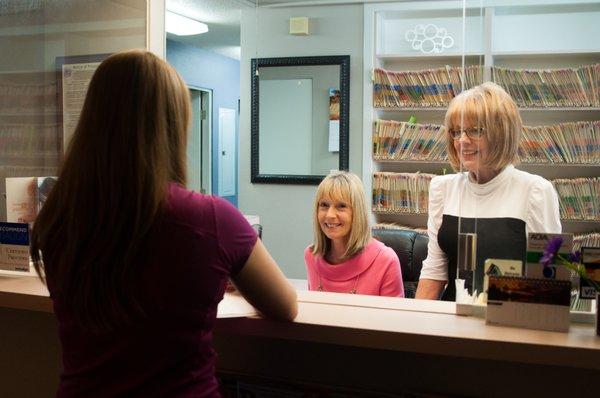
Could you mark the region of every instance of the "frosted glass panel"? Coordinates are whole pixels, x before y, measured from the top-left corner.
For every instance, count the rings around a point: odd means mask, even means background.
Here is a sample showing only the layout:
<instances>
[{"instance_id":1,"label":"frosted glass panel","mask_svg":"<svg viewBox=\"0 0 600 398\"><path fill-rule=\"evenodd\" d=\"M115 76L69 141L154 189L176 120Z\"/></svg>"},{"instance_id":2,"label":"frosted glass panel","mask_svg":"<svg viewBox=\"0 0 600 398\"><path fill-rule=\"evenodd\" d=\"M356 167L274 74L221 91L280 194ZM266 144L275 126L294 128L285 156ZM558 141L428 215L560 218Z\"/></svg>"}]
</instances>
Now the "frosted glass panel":
<instances>
[{"instance_id":1,"label":"frosted glass panel","mask_svg":"<svg viewBox=\"0 0 600 398\"><path fill-rule=\"evenodd\" d=\"M567 6L508 7L496 9L494 18L492 51L496 53L509 52L565 52L598 51L600 47L598 40L600 36L600 3L596 4Z\"/></svg>"},{"instance_id":2,"label":"frosted glass panel","mask_svg":"<svg viewBox=\"0 0 600 398\"><path fill-rule=\"evenodd\" d=\"M482 22L479 9L469 9L465 23L465 29L468 34L463 42L462 34L463 24L461 9L451 9L447 10L421 11L402 11L386 13L386 17L381 19L382 28L378 39L377 54L430 54L439 52L447 54L476 53L483 53L483 41ZM437 50L432 47L437 43ZM422 45L415 45L422 41Z\"/></svg>"},{"instance_id":3,"label":"frosted glass panel","mask_svg":"<svg viewBox=\"0 0 600 398\"><path fill-rule=\"evenodd\" d=\"M146 48L146 18L147 0L85 1L28 1L6 0L0 8L0 100L0 221L6 221L7 213L5 177L32 177L56 175L63 153L63 108L61 77L57 72L64 63L88 62L104 55L132 48Z\"/></svg>"}]
</instances>

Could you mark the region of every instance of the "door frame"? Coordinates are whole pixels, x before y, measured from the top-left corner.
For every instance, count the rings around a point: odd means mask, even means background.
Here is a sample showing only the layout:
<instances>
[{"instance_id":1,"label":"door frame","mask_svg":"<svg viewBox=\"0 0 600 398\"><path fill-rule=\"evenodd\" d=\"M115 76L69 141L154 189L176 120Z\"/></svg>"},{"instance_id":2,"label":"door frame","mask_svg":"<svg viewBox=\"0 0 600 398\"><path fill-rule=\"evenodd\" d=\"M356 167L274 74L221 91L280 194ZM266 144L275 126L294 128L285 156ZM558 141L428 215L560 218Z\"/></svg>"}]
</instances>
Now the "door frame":
<instances>
[{"instance_id":1,"label":"door frame","mask_svg":"<svg viewBox=\"0 0 600 398\"><path fill-rule=\"evenodd\" d=\"M213 94L212 90L197 86L188 84L187 86L190 91L199 91L201 98L201 111L207 116L200 121L201 135L201 185L202 193L209 195L213 193L212 174L213 169L212 154L212 145L213 117L212 113L213 103ZM195 117L196 113L192 109L192 117Z\"/></svg>"}]
</instances>

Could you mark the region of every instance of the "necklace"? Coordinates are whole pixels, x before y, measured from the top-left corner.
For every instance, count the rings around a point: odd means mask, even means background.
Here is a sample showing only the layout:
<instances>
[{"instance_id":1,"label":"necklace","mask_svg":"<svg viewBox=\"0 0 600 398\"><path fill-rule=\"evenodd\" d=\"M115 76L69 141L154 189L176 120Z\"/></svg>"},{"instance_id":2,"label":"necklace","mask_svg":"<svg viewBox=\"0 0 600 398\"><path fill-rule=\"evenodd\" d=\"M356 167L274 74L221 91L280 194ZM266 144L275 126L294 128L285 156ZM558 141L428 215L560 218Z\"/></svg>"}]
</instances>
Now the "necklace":
<instances>
[{"instance_id":1,"label":"necklace","mask_svg":"<svg viewBox=\"0 0 600 398\"><path fill-rule=\"evenodd\" d=\"M357 294L357 286L360 275L361 274L358 274L355 279L353 289L349 291L349 294ZM319 273L317 271L318 281L317 290L319 291L326 292L326 291L323 287L321 281L321 277Z\"/></svg>"}]
</instances>

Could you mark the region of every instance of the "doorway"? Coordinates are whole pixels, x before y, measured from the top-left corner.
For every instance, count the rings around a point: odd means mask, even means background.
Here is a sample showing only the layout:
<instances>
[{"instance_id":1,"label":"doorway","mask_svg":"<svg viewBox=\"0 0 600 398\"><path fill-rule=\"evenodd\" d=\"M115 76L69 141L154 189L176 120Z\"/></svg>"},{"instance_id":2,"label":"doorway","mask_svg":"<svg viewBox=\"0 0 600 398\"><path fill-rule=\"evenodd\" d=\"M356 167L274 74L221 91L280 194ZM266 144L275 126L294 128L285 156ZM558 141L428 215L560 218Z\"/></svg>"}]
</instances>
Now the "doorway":
<instances>
[{"instance_id":1,"label":"doorway","mask_svg":"<svg viewBox=\"0 0 600 398\"><path fill-rule=\"evenodd\" d=\"M212 120L212 94L211 90L188 86L190 93L191 100L192 114L188 139L187 155L188 177L188 188L204 194L212 194L212 153L211 149L212 143L211 135Z\"/></svg>"}]
</instances>

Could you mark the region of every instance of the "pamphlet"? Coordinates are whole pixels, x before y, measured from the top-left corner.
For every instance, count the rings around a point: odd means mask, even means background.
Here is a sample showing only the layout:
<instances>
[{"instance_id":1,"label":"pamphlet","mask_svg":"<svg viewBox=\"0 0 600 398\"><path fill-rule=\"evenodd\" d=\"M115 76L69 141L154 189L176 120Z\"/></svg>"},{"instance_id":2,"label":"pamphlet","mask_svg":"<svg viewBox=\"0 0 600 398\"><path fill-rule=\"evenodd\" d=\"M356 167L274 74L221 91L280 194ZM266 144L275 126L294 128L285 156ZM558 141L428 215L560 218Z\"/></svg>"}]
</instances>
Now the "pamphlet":
<instances>
[{"instance_id":1,"label":"pamphlet","mask_svg":"<svg viewBox=\"0 0 600 398\"><path fill-rule=\"evenodd\" d=\"M8 222L17 223L28 223L34 220L37 213L37 184L36 177L19 177L15 178L6 178L6 218Z\"/></svg>"},{"instance_id":2,"label":"pamphlet","mask_svg":"<svg viewBox=\"0 0 600 398\"><path fill-rule=\"evenodd\" d=\"M45 177L37 177L37 212L40 211L48 196L50 192L57 182L58 178L53 176L47 176Z\"/></svg>"},{"instance_id":3,"label":"pamphlet","mask_svg":"<svg viewBox=\"0 0 600 398\"><path fill-rule=\"evenodd\" d=\"M513 276L518 277L522 276L523 265L522 261L517 260L497 259L489 258L484 263L484 270L483 291L487 297L489 281L489 276Z\"/></svg>"},{"instance_id":4,"label":"pamphlet","mask_svg":"<svg viewBox=\"0 0 600 398\"><path fill-rule=\"evenodd\" d=\"M26 177L6 178L7 221L17 223L32 223L46 200L47 196L56 183L58 177L50 177Z\"/></svg>"},{"instance_id":5,"label":"pamphlet","mask_svg":"<svg viewBox=\"0 0 600 398\"><path fill-rule=\"evenodd\" d=\"M598 283L600 283L600 247L582 247L582 262L586 270L588 277ZM580 282L580 298L591 299L595 299L597 293L592 285L581 277Z\"/></svg>"},{"instance_id":6,"label":"pamphlet","mask_svg":"<svg viewBox=\"0 0 600 398\"><path fill-rule=\"evenodd\" d=\"M3 270L29 272L29 224L25 223L18 223L0 222L0 269Z\"/></svg>"},{"instance_id":7,"label":"pamphlet","mask_svg":"<svg viewBox=\"0 0 600 398\"><path fill-rule=\"evenodd\" d=\"M340 136L340 90L334 88L330 88L329 91L329 108L328 147L328 151L333 152L339 152Z\"/></svg>"},{"instance_id":8,"label":"pamphlet","mask_svg":"<svg viewBox=\"0 0 600 398\"><path fill-rule=\"evenodd\" d=\"M571 271L565 267L552 263L548 266L544 266L540 261L548 244L554 237L562 237L562 244L558 252L566 257L572 251L573 245L573 234L569 233L558 234L546 233L529 233L527 241L527 255L526 276L530 278L570 280L571 276Z\"/></svg>"}]
</instances>

